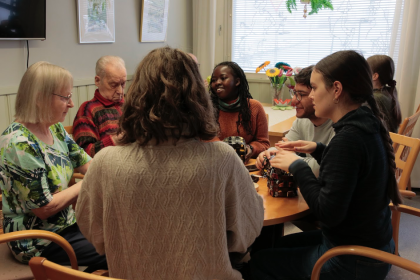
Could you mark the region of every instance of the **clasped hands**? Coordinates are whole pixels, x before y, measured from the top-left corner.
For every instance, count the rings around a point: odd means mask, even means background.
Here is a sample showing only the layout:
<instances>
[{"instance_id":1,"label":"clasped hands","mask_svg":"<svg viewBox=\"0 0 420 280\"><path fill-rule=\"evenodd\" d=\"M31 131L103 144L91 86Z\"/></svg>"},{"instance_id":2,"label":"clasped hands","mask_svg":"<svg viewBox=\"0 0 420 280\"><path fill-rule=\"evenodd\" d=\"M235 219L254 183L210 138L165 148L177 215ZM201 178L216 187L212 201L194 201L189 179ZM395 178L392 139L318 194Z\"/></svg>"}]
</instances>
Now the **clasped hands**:
<instances>
[{"instance_id":1,"label":"clasped hands","mask_svg":"<svg viewBox=\"0 0 420 280\"><path fill-rule=\"evenodd\" d=\"M257 158L256 163L257 168L262 169L264 161L264 156L266 156L269 160L272 155L275 155L275 157L269 161L272 167L281 169L289 173L289 168L292 163L300 158L296 154L295 152L307 153L311 153L315 151L317 145L316 142L306 141L301 140L295 141L289 141L284 137L283 140L275 144L276 150L268 150L261 153L259 155Z\"/></svg>"}]
</instances>

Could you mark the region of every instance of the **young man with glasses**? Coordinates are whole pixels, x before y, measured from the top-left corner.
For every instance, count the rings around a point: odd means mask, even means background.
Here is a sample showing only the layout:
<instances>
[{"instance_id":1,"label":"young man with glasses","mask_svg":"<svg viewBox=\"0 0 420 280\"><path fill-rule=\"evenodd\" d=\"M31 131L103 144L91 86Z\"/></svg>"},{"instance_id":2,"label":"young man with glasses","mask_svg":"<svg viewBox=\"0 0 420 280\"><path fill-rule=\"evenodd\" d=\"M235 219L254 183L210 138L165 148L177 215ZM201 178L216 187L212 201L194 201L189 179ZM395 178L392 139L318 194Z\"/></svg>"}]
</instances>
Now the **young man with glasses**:
<instances>
[{"instance_id":1,"label":"young man with glasses","mask_svg":"<svg viewBox=\"0 0 420 280\"><path fill-rule=\"evenodd\" d=\"M96 69L95 84L97 88L93 99L85 102L81 105L75 118L73 125L73 137L77 144L81 147L92 157L103 148L109 146L114 146L118 140L118 136L115 134L119 127L119 119L122 113L122 105L124 101L123 96L127 78L127 74L124 61L122 58L115 56L103 56L96 62Z\"/></svg>"},{"instance_id":2,"label":"young man with glasses","mask_svg":"<svg viewBox=\"0 0 420 280\"><path fill-rule=\"evenodd\" d=\"M310 81L313 65L304 68L294 77L296 84L292 96L292 103L296 108L296 116L297 118L294 122L290 130L283 139L283 141L294 141L301 140L319 142L324 144L328 144L334 135L334 131L332 127L333 122L329 119L319 118L315 116L315 111L313 105L312 100L308 97L311 91ZM319 166L316 160L309 154L299 154L308 164L317 178L319 174ZM258 161L263 162L263 155L269 156L269 151L273 149L272 147L271 149L260 154L257 160L257 167L258 165Z\"/></svg>"}]
</instances>

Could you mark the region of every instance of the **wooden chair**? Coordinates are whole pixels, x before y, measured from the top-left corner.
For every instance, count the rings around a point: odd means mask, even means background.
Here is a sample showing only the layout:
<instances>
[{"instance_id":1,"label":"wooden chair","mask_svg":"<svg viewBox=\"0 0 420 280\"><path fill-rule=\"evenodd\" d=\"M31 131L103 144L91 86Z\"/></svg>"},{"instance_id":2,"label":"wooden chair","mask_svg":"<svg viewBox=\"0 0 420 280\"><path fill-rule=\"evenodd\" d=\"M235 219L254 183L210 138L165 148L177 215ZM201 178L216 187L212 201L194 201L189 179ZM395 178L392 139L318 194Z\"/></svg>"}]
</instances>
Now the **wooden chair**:
<instances>
[{"instance_id":1,"label":"wooden chair","mask_svg":"<svg viewBox=\"0 0 420 280\"><path fill-rule=\"evenodd\" d=\"M403 268L419 275L420 275L420 264L401 257L398 254L398 242L399 222L401 213L405 213L420 217L420 209L414 208L409 206L403 205L396 206L390 205L393 212L392 218L393 236L395 243L395 254L386 253L386 252L375 249L362 246L349 245L345 246L338 246L329 250L321 256L321 257L316 263L313 269L311 277L312 280L318 280L321 269L325 262L334 257L341 255L358 255L375 259Z\"/></svg>"},{"instance_id":2,"label":"wooden chair","mask_svg":"<svg viewBox=\"0 0 420 280\"><path fill-rule=\"evenodd\" d=\"M76 179L83 179L84 177L84 175L80 173L74 173L68 185L69 186L74 185L76 183ZM64 127L67 133L71 136L73 135L73 126L66 126Z\"/></svg>"},{"instance_id":3,"label":"wooden chair","mask_svg":"<svg viewBox=\"0 0 420 280\"><path fill-rule=\"evenodd\" d=\"M420 104L417 109L416 113L409 117L404 119L402 123L399 128L398 134L406 136L411 137L416 123L420 115ZM402 160L406 160L406 158L409 152L410 152L409 148L404 148L404 149L401 156ZM409 178L407 185L407 189L411 191L411 181ZM393 146L395 151L398 147L398 144L394 142ZM399 172L398 174L397 172L397 179L400 175Z\"/></svg>"},{"instance_id":4,"label":"wooden chair","mask_svg":"<svg viewBox=\"0 0 420 280\"><path fill-rule=\"evenodd\" d=\"M41 230L23 230L25 231L20 231L2 234L0 236L0 244L13 241L25 239L30 239L37 238L46 239L56 243L63 248L69 257L72 269L78 270L78 266L75 252L69 243L64 238L57 234L49 231Z\"/></svg>"},{"instance_id":5,"label":"wooden chair","mask_svg":"<svg viewBox=\"0 0 420 280\"><path fill-rule=\"evenodd\" d=\"M29 265L36 280L62 279L71 280L81 280L85 279L102 280L119 280L116 278L111 278L103 276L102 272L97 271L91 274L61 266L50 261L45 258L39 257L35 257L30 260Z\"/></svg>"},{"instance_id":6,"label":"wooden chair","mask_svg":"<svg viewBox=\"0 0 420 280\"><path fill-rule=\"evenodd\" d=\"M395 151L395 160L397 169L396 174L399 189L402 195L408 197L414 197L415 193L409 190L406 190L409 179L420 149L420 139L414 138L409 137L394 133L390 133L391 138L397 148ZM404 157L403 154L404 151L409 151Z\"/></svg>"}]
</instances>

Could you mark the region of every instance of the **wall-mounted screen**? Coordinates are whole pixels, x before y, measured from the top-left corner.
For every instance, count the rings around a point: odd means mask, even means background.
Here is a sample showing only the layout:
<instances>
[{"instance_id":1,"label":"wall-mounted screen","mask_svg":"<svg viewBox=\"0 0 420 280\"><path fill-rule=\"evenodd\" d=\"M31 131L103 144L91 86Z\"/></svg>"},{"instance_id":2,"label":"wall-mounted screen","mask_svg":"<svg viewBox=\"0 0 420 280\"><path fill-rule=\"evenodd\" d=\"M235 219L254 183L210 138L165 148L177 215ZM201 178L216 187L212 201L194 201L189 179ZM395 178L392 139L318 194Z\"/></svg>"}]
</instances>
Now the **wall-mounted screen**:
<instances>
[{"instance_id":1,"label":"wall-mounted screen","mask_svg":"<svg viewBox=\"0 0 420 280\"><path fill-rule=\"evenodd\" d=\"M46 0L0 0L0 40L26 40L37 39L42 40L46 39Z\"/></svg>"}]
</instances>

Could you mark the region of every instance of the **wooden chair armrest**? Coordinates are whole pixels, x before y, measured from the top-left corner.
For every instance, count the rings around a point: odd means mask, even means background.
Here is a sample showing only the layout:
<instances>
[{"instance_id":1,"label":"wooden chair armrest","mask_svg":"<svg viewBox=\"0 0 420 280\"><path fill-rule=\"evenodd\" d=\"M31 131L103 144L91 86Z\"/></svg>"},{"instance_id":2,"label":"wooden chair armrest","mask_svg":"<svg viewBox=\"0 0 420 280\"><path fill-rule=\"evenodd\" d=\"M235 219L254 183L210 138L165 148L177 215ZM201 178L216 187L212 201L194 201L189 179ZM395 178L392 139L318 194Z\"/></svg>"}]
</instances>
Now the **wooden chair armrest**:
<instances>
[{"instance_id":1,"label":"wooden chair armrest","mask_svg":"<svg viewBox=\"0 0 420 280\"><path fill-rule=\"evenodd\" d=\"M400 190L401 195L404 197L408 197L412 198L410 197L415 197L416 195L416 193L412 191L406 190Z\"/></svg>"},{"instance_id":2,"label":"wooden chair armrest","mask_svg":"<svg viewBox=\"0 0 420 280\"><path fill-rule=\"evenodd\" d=\"M311 280L318 280L322 266L324 265L324 263L330 259L339 255L358 255L368 257L394 265L420 275L420 264L414 262L396 255L392 254L379 250L362 246L353 246L339 246L331 249L324 253L316 263L312 271Z\"/></svg>"},{"instance_id":3,"label":"wooden chair armrest","mask_svg":"<svg viewBox=\"0 0 420 280\"><path fill-rule=\"evenodd\" d=\"M73 176L73 178L78 179L84 179L84 175L80 173L74 173Z\"/></svg>"},{"instance_id":4,"label":"wooden chair armrest","mask_svg":"<svg viewBox=\"0 0 420 280\"><path fill-rule=\"evenodd\" d=\"M66 239L59 235L55 233L43 230L23 230L20 231L2 234L0 236L0 243L10 242L17 240L37 238L49 240L57 244L63 248L69 257L72 269L78 270L78 267L76 255L73 249Z\"/></svg>"},{"instance_id":5,"label":"wooden chair armrest","mask_svg":"<svg viewBox=\"0 0 420 280\"><path fill-rule=\"evenodd\" d=\"M92 274L102 276L110 277L109 276L109 271L107 270L97 270L91 273Z\"/></svg>"}]
</instances>

